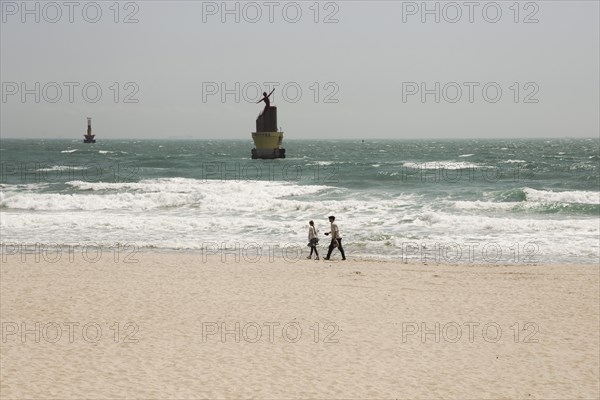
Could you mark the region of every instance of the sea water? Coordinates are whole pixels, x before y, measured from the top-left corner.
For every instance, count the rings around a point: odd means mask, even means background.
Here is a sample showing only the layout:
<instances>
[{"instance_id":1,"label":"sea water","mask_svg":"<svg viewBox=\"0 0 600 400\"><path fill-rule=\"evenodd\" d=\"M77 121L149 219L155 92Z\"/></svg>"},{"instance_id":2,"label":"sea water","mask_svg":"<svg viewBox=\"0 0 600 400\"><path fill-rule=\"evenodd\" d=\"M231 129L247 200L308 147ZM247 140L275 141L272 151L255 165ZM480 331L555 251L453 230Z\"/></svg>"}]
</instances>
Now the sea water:
<instances>
[{"instance_id":1,"label":"sea water","mask_svg":"<svg viewBox=\"0 0 600 400\"><path fill-rule=\"evenodd\" d=\"M250 160L251 141L202 140L196 141L100 140L95 144L85 144L78 140L5 140L0 141L0 221L3 250L16 244L55 246L63 244L128 245L143 249L202 251L209 248L248 248L253 246L307 250L308 220L314 220L322 238L321 247L329 243L323 233L329 230L328 215L336 215L347 256L455 263L593 263L599 261L600 221L600 144L598 139L406 140L285 141L287 159Z\"/></svg>"}]
</instances>

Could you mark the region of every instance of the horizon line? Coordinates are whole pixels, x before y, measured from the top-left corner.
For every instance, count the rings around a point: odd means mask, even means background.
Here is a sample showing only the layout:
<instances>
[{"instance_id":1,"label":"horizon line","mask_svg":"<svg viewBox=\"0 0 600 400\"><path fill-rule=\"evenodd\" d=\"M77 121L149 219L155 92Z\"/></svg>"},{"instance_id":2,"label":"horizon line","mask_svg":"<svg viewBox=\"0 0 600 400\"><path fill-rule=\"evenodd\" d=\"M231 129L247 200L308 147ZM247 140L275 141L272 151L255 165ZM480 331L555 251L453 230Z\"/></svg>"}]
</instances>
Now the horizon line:
<instances>
[{"instance_id":1,"label":"horizon line","mask_svg":"<svg viewBox=\"0 0 600 400\"><path fill-rule=\"evenodd\" d=\"M286 138L286 141L357 141L361 142L374 141L379 141L426 140L498 140L517 139L540 140L573 139L596 139L600 140L600 136L575 136L571 137L567 136L545 137L511 136L505 137L449 137L411 138L407 137L401 138L334 138L329 139L321 138L305 138L301 139L293 138ZM245 140L252 141L252 138L205 138L183 137L151 138L144 138L127 137L123 138L100 138L99 141L113 141L134 140L139 141L174 140L199 141L208 140L231 141L238 141ZM0 140L63 140L80 141L80 138L64 137L52 137L48 138L42 137L4 137L0 136Z\"/></svg>"}]
</instances>

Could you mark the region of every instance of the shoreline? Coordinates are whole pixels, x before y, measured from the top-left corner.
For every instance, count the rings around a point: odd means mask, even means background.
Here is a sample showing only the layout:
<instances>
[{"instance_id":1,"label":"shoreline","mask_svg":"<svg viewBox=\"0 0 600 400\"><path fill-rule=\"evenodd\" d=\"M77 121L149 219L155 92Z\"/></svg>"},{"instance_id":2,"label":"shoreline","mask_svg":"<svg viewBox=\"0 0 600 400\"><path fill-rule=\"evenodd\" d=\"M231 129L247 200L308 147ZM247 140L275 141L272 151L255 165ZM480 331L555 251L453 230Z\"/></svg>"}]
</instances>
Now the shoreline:
<instances>
[{"instance_id":1,"label":"shoreline","mask_svg":"<svg viewBox=\"0 0 600 400\"><path fill-rule=\"evenodd\" d=\"M304 262L310 251L308 247L292 242L286 243L280 247L278 243L264 243L259 247L253 245L258 243L250 242L243 246L239 243L219 242L206 242L215 246L202 249L183 249L148 247L140 247L133 243L113 245L104 245L91 242L83 245L79 243L50 244L46 243L27 243L1 242L0 247L0 257L2 261L15 256L25 262L33 257L36 262L48 262L52 263L68 260L72 262L77 255L89 263L94 263L105 257L136 259L136 256L158 254L179 256L180 255L201 257L203 260L221 258L221 262L226 263L234 259L238 262L259 263L266 260L270 263L281 262L294 264ZM592 266L597 265L587 259L581 262L566 261L530 260L530 258L519 256L519 260L511 262L506 259L495 260L491 258L487 261L473 258L471 252L455 261L449 255L444 255L439 251L433 254L424 252L417 258L413 252L409 257L401 255L387 255L363 254L355 256L351 247L345 244L348 260L355 262L423 265L480 266L519 266L523 267L547 265L576 266ZM324 259L328 249L328 245L320 245L318 249L320 256L320 262L329 262ZM331 262L341 261L339 251L334 250ZM235 247L220 247L219 244L233 244Z\"/></svg>"},{"instance_id":2,"label":"shoreline","mask_svg":"<svg viewBox=\"0 0 600 400\"><path fill-rule=\"evenodd\" d=\"M194 253L138 253L139 263L114 262L109 256L89 264L76 255L73 262L21 262L18 255L8 256L0 264L0 307L3 331L1 381L3 398L232 398L353 398L597 398L599 394L599 269L598 265L434 265L357 260L325 262L222 262L214 256L204 262Z\"/></svg>"}]
</instances>

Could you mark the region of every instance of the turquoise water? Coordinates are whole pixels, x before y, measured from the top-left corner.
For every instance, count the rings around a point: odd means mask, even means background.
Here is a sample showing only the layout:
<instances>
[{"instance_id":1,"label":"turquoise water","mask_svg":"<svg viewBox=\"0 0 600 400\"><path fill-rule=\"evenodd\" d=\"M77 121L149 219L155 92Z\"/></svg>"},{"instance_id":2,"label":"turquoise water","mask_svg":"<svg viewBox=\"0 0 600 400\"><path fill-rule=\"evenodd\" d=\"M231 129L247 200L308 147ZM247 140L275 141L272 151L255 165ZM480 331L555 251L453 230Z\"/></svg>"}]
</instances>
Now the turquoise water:
<instances>
[{"instance_id":1,"label":"turquoise water","mask_svg":"<svg viewBox=\"0 0 600 400\"><path fill-rule=\"evenodd\" d=\"M328 230L327 215L336 214L348 255L464 263L475 262L516 263L553 262L598 262L600 234L600 142L596 139L538 140L505 140L309 141L284 141L288 158L280 160L250 160L251 141L161 141L101 140L93 146L70 140L1 140L0 210L3 243L97 243L105 247L119 243L133 243L140 248L201 250L208 243L219 242L229 246L267 243L305 245L308 220L313 219L322 232Z\"/></svg>"}]
</instances>

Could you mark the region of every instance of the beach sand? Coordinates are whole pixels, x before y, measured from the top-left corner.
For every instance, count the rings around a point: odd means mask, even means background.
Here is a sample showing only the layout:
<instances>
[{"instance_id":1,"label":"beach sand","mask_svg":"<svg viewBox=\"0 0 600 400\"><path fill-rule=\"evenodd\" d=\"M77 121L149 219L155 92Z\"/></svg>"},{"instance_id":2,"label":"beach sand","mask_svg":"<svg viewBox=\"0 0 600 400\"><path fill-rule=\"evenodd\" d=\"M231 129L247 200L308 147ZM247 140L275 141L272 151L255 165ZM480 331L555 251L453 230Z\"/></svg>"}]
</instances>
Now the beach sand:
<instances>
[{"instance_id":1,"label":"beach sand","mask_svg":"<svg viewBox=\"0 0 600 400\"><path fill-rule=\"evenodd\" d=\"M1 315L2 325L0 398L69 399L141 398L146 399L281 399L368 398L427 399L431 398L540 399L599 398L599 268L592 265L431 265L349 259L345 262L264 260L254 263L212 256L204 260L201 254L172 252L135 254L138 263L127 263L106 253L94 264L76 254L72 262L65 255L56 263L13 255L6 256L1 265Z\"/></svg>"}]
</instances>

